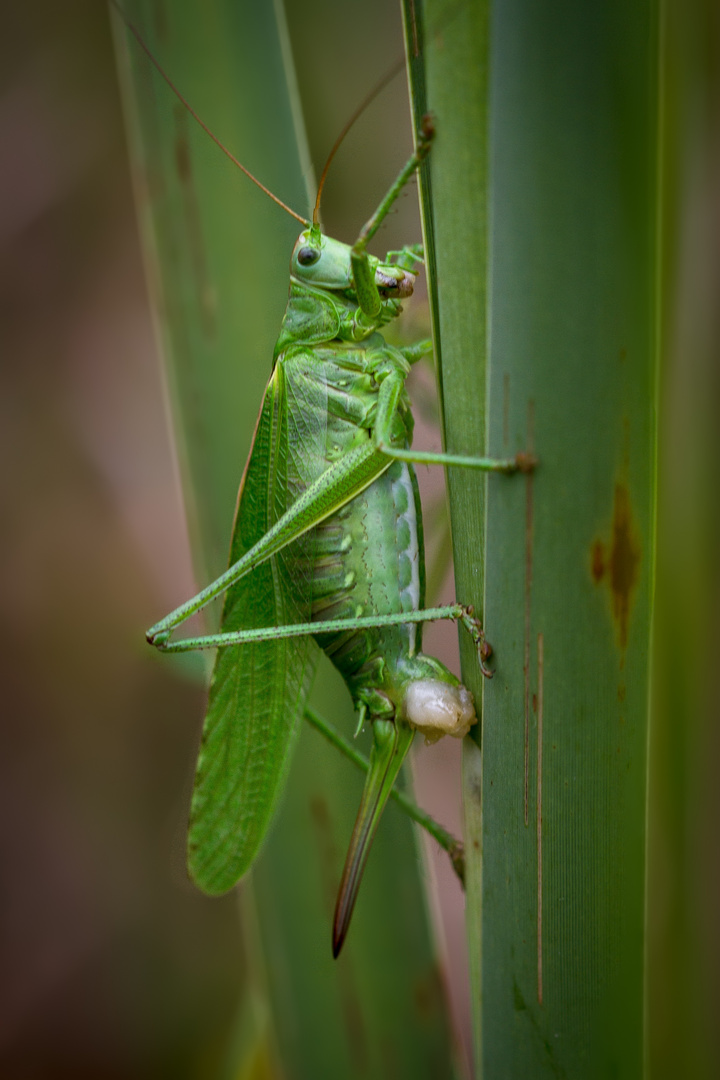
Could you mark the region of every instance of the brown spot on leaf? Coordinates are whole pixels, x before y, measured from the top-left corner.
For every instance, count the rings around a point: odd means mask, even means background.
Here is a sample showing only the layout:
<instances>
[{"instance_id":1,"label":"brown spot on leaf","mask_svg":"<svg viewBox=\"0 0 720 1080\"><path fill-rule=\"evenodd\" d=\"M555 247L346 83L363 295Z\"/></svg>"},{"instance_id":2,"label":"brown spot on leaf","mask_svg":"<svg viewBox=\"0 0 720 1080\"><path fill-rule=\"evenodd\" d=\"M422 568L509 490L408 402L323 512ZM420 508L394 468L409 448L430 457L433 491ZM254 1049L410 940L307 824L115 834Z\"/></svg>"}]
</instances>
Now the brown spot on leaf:
<instances>
[{"instance_id":1,"label":"brown spot on leaf","mask_svg":"<svg viewBox=\"0 0 720 1080\"><path fill-rule=\"evenodd\" d=\"M610 582L613 598L613 613L619 628L621 649L625 650L627 643L627 629L632 595L638 581L640 557L640 548L633 527L629 494L625 485L617 484L615 490L615 500L613 520L613 538L609 564Z\"/></svg>"},{"instance_id":2,"label":"brown spot on leaf","mask_svg":"<svg viewBox=\"0 0 720 1080\"><path fill-rule=\"evenodd\" d=\"M174 146L176 170L180 179L181 183L187 183L191 181L192 173L188 141L183 132L176 137Z\"/></svg>"},{"instance_id":3,"label":"brown spot on leaf","mask_svg":"<svg viewBox=\"0 0 720 1080\"><path fill-rule=\"evenodd\" d=\"M612 528L612 538L609 547L601 540L594 540L591 551L591 573L596 585L606 579L611 593L613 618L617 629L620 648L624 652L627 645L628 623L633 594L638 581L641 555L640 547L633 521L629 493L625 484L617 483L615 489Z\"/></svg>"},{"instance_id":4,"label":"brown spot on leaf","mask_svg":"<svg viewBox=\"0 0 720 1080\"><path fill-rule=\"evenodd\" d=\"M593 578L596 584L600 582L605 572L605 558L604 545L601 541L597 540L592 544L591 566L591 570Z\"/></svg>"}]
</instances>

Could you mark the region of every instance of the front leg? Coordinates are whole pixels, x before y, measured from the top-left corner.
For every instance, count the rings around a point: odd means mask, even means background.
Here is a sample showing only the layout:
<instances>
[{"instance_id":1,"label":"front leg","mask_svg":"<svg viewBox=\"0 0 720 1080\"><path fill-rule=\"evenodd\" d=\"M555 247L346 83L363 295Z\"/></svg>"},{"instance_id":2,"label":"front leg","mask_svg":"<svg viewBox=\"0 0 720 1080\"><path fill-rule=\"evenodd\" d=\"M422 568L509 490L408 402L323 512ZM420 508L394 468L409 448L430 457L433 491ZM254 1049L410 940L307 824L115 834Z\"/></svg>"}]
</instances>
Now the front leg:
<instances>
[{"instance_id":1,"label":"front leg","mask_svg":"<svg viewBox=\"0 0 720 1080\"><path fill-rule=\"evenodd\" d=\"M411 365L413 365L426 356L432 355L433 351L433 343L431 339L424 339L419 342L406 346L395 346L406 361Z\"/></svg>"},{"instance_id":2,"label":"front leg","mask_svg":"<svg viewBox=\"0 0 720 1080\"><path fill-rule=\"evenodd\" d=\"M424 265L424 251L421 244L404 245L403 249L388 251L386 257L386 263L390 264L411 272L416 272L420 265Z\"/></svg>"},{"instance_id":3,"label":"front leg","mask_svg":"<svg viewBox=\"0 0 720 1080\"><path fill-rule=\"evenodd\" d=\"M367 244L375 234L402 190L429 152L434 131L430 118L426 116L423 121L416 148L373 215L364 226L352 249L351 256L352 273L360 308L368 319L375 320L382 310L382 299L367 254ZM415 262L422 261L417 249L406 248L401 254L402 258ZM398 261L397 268L414 272L414 268L402 265Z\"/></svg>"}]
</instances>

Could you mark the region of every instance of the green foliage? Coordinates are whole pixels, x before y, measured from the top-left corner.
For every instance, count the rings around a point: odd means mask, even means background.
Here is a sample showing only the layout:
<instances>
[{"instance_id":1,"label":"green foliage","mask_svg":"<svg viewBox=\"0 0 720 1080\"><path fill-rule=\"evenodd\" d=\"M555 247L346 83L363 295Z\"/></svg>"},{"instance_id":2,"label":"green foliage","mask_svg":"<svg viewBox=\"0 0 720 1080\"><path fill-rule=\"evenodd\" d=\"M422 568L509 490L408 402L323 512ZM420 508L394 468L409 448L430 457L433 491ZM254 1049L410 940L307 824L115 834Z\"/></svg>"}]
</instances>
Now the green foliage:
<instances>
[{"instance_id":1,"label":"green foliage","mask_svg":"<svg viewBox=\"0 0 720 1080\"><path fill-rule=\"evenodd\" d=\"M422 5L416 96L416 113L431 109L439 132L426 187L426 231L432 235L446 435L450 450L501 455L527 449L540 459L536 472L525 480L450 476L450 498L458 596L482 609L496 657L496 673L483 692L482 757L472 744L466 758L468 913L478 1066L482 1075L639 1077L643 1067L647 746L655 534L655 416L658 301L658 131L659 103L657 4L639 6L503 4L492 8L428 2ZM475 659L465 654L462 678L477 691Z\"/></svg>"},{"instance_id":2,"label":"green foliage","mask_svg":"<svg viewBox=\"0 0 720 1080\"><path fill-rule=\"evenodd\" d=\"M694 262L712 264L712 231L696 224L712 213L718 183L706 145L716 124L717 65L709 4L665 5L665 52L661 58L658 3L589 5L408 0L406 16L417 124L432 109L438 136L424 178L425 222L447 448L458 453L505 455L532 448L540 462L532 478L482 477L457 469L449 477L458 598L481 611L495 652L495 678L484 683L463 633L463 679L483 704L482 748L467 739L465 784L469 952L478 1076L642 1076L645 1013L652 1076L709 1075L714 904L697 902L688 880L712 898L714 833L711 660L717 589L717 374L712 291L698 286ZM361 787L345 763L311 731L301 738L281 819L243 906L248 965L231 1075L261 1075L280 1059L289 1075L382 1075L443 1076L452 1057L410 835L398 813L387 812L341 967L331 965L328 930L341 859ZM298 228L222 160L135 52L131 43L136 178L163 334L198 577L203 583L223 569L238 478L246 455L285 300L287 258ZM308 171L284 49L254 43L244 4L214 4L192 25L173 4L170 24L156 25L138 2L144 34L205 120L262 179L301 213L309 212ZM347 99L350 67L364 66L363 93L396 58L368 7L347 3L318 14L316 5L292 5L294 47L312 117L339 109L330 126L337 133L363 92ZM346 180L341 153L324 208L331 230L350 241L407 153L380 175L395 149L369 113L372 151L348 159L367 201L338 229L334 199ZM661 481L658 618L653 624L658 328L677 338L669 355ZM672 296L677 248L673 202L695 184L705 202L690 207L680 314L660 304ZM338 720L345 690L333 681L319 691L318 708ZM247 5L256 27L269 18L268 5ZM322 65L324 92L308 90L310 72ZM651 627L657 664L651 730ZM652 751L650 825L647 810L648 741ZM687 143L692 143L692 185L683 173ZM326 30L343 41L343 48L324 48ZM650 889L644 882L650 827ZM318 161L329 147L315 136Z\"/></svg>"},{"instance_id":3,"label":"green foliage","mask_svg":"<svg viewBox=\"0 0 720 1080\"><path fill-rule=\"evenodd\" d=\"M283 1074L317 1077L383 1075L433 1078L452 1075L454 1054L429 926L412 827L395 807L388 809L368 870L350 938L338 963L331 960L330 937L333 901L362 785L354 770L316 731L303 731L280 816L253 878L254 904L246 882L243 899L248 958L244 1001L231 1068L251 1074L257 1063L276 1059ZM235 496L270 366L286 297L288 258L299 227L229 165L187 114L124 29L119 29L141 218L164 350L198 577L203 584L224 569ZM138 1L128 9L149 46L204 121L267 184L300 213L308 214L306 155L285 31L271 5L217 3L205 11L190 3L166 8L161 26L154 20L155 6ZM351 730L350 698L337 677L328 671L314 698L321 712Z\"/></svg>"}]
</instances>

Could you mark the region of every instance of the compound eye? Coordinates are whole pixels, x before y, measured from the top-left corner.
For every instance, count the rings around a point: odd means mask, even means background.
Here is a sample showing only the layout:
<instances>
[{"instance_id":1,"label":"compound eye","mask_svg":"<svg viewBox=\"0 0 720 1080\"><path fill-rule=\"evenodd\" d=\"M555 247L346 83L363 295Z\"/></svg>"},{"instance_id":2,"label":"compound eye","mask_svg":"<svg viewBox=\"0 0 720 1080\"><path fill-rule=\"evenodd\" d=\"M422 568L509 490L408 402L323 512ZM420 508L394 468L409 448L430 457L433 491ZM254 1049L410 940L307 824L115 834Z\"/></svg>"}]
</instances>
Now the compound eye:
<instances>
[{"instance_id":1,"label":"compound eye","mask_svg":"<svg viewBox=\"0 0 720 1080\"><path fill-rule=\"evenodd\" d=\"M316 248L307 246L300 248L297 254L297 261L302 266L308 266L314 264L320 257L320 251Z\"/></svg>"}]
</instances>

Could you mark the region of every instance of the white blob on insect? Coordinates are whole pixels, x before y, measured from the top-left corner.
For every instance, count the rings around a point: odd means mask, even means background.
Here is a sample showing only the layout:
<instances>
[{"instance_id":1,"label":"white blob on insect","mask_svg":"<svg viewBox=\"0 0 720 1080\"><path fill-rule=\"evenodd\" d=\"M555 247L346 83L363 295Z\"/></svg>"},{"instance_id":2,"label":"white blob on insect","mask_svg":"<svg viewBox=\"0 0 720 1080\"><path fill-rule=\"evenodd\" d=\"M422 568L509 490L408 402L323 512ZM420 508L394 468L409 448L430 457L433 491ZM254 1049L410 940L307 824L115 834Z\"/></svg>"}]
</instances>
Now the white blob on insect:
<instances>
[{"instance_id":1,"label":"white blob on insect","mask_svg":"<svg viewBox=\"0 0 720 1080\"><path fill-rule=\"evenodd\" d=\"M433 743L446 734L460 739L465 736L476 719L472 694L462 685L453 686L439 680L416 680L408 686L405 698L405 716L408 722L422 732L427 743Z\"/></svg>"}]
</instances>

